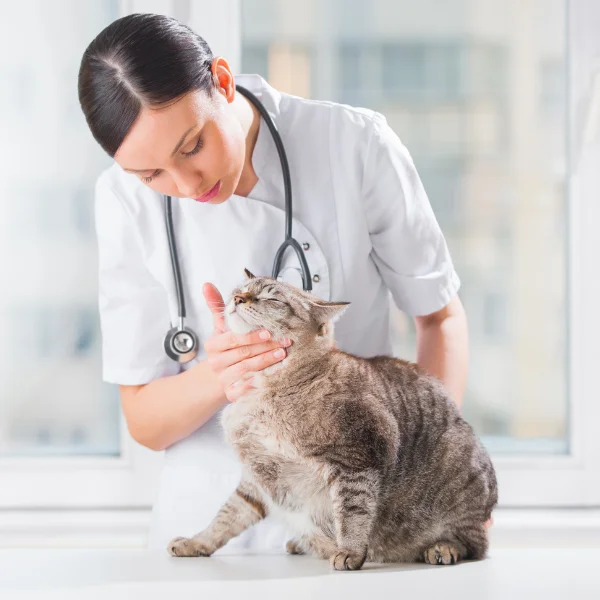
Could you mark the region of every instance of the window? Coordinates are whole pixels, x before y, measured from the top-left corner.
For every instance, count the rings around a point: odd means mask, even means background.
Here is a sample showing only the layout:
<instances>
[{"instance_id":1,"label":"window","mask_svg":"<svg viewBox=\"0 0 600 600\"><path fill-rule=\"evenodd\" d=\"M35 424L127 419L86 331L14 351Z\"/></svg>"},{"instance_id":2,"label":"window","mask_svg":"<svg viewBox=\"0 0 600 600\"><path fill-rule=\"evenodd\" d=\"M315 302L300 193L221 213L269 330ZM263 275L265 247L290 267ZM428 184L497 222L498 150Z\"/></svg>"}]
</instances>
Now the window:
<instances>
[{"instance_id":1,"label":"window","mask_svg":"<svg viewBox=\"0 0 600 600\"><path fill-rule=\"evenodd\" d=\"M266 77L269 69L269 59L268 46L265 44L258 44L254 45L248 44L244 49L244 62L249 72L256 73Z\"/></svg>"},{"instance_id":2,"label":"window","mask_svg":"<svg viewBox=\"0 0 600 600\"><path fill-rule=\"evenodd\" d=\"M540 105L540 109L550 120L562 118L564 112L565 102L565 71L561 62L556 60L549 59L542 61L539 68L540 82L540 92L539 97Z\"/></svg>"},{"instance_id":3,"label":"window","mask_svg":"<svg viewBox=\"0 0 600 600\"><path fill-rule=\"evenodd\" d=\"M582 37L593 3L568 3L564 0L498 6L494 3L439 2L439 10L407 0L305 1L305 17L296 27L288 14L293 3L276 0L269 25L259 24L253 0L242 2L242 73L253 67L244 50L260 43L270 51L273 42L306 46L313 55L310 97L364 106L382 112L410 150L446 237L462 283L461 297L470 319L471 369L463 410L497 460L505 502L516 504L580 503L585 495L565 490L591 466L580 453L588 431L580 416L597 412L586 394L574 357L581 356L581 336L574 301L582 302L582 287L600 279L596 272L581 280L583 266L572 270L581 251L568 227L583 227L579 213L591 210L583 199L584 192L597 196L599 183L592 178L581 188L569 184L569 177L580 186L586 170L569 173L571 131L583 118L568 122L568 84L574 96L589 86L588 62L581 68ZM396 310L392 321L395 353L414 359L415 340L412 322ZM270 64L266 77L271 83L281 80L277 64ZM349 26L350 14L362 14L360 26ZM567 78L571 67L579 79ZM579 209L572 216L574 197ZM577 240L585 239L577 228Z\"/></svg>"},{"instance_id":4,"label":"window","mask_svg":"<svg viewBox=\"0 0 600 600\"><path fill-rule=\"evenodd\" d=\"M0 229L2 293L0 297L0 370L2 397L0 420L0 507L150 506L155 469L149 467L157 456L130 442L119 414L116 389L101 382L93 226L92 189L99 170L111 163L91 138L79 110L74 83L82 50L103 26L126 12L165 12L189 23L238 72L259 72L279 89L318 99L347 102L381 111L411 151L448 242L463 284L461 296L470 318L471 366L464 412L495 456L503 505L566 505L599 503L597 461L600 449L595 429L600 418L595 379L600 321L598 311L600 238L594 230L600 221L598 100L592 86L600 44L595 25L600 15L597 3L537 0L532 3L466 3L456 0L419 4L405 0L308 0L299 4L284 0L105 0L94 2L28 0L3 4L0 13L0 62L0 151L4 172ZM414 324L397 310L393 313L395 352L411 359L414 348ZM41 140L44 160L31 157L31 139ZM68 418L53 420L52 406L70 407ZM23 39L13 22L27 22L29 35Z\"/></svg>"},{"instance_id":5,"label":"window","mask_svg":"<svg viewBox=\"0 0 600 600\"><path fill-rule=\"evenodd\" d=\"M423 102L432 100L439 102L456 100L463 86L461 78L461 45L430 40L410 43L383 43L381 47L381 89L384 94L398 100Z\"/></svg>"},{"instance_id":6,"label":"window","mask_svg":"<svg viewBox=\"0 0 600 600\"><path fill-rule=\"evenodd\" d=\"M111 162L90 135L77 99L77 75L84 48L103 27L132 8L117 0L81 4L75 0L4 2L0 9L0 56L11 57L0 61L0 131L0 154L3 166L3 190L0 199L3 217L0 221L0 274L2 282L0 298L0 479L0 508L76 506L134 506L150 502L154 477L146 468L160 458L134 443L129 437L121 415L117 386L105 384L101 378L101 341L98 310L97 269L97 245L94 227L94 187L97 176ZM19 28L14 23L27 23L27 35Z\"/></svg>"},{"instance_id":7,"label":"window","mask_svg":"<svg viewBox=\"0 0 600 600\"><path fill-rule=\"evenodd\" d=\"M6 367L2 390L7 436L2 440L1 455L90 454L112 456L120 454L119 414L114 390L100 381L100 342L95 269L96 243L93 227L93 190L95 174L110 162L88 133L78 105L76 80L80 56L98 28L119 16L119 2L102 2L83 11L76 10L76 2L64 2L59 19L55 6L40 2L11 3L5 22L26 20L32 30L25 45L16 29L6 31L1 38L7 55L11 46L27 48L24 52L13 52L8 78L15 85L2 112L2 153L7 157L6 186L12 192L4 197L5 233L4 271L15 284L2 287L0 318L4 324L2 360ZM54 52L47 51L54 38Z\"/></svg>"}]
</instances>

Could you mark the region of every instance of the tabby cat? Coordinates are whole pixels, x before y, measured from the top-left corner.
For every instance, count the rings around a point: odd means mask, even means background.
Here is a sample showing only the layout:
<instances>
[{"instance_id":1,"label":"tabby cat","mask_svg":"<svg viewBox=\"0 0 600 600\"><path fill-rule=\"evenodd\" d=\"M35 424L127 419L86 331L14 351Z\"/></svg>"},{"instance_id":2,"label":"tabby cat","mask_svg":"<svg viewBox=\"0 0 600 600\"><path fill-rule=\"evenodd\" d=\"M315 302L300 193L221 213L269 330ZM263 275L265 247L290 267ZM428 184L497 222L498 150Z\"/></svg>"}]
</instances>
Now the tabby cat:
<instances>
[{"instance_id":1,"label":"tabby cat","mask_svg":"<svg viewBox=\"0 0 600 600\"><path fill-rule=\"evenodd\" d=\"M337 349L333 327L349 303L324 301L291 285L266 277L256 277L246 270L247 281L234 290L225 310L226 325L238 334L261 328L270 330L274 339L287 337L293 341L284 360L258 372L246 374L254 378L254 388L222 411L221 421L228 443L233 446L243 465L241 483L205 530L192 537L172 539L168 549L173 556L208 556L268 514L285 518L295 535L287 544L288 553L311 553L329 560L335 570L359 570L365 562L422 562L445 565L484 557L489 546L485 524L497 502L497 481L489 455L439 381L421 371L416 364L386 356L362 358Z\"/></svg>"}]
</instances>

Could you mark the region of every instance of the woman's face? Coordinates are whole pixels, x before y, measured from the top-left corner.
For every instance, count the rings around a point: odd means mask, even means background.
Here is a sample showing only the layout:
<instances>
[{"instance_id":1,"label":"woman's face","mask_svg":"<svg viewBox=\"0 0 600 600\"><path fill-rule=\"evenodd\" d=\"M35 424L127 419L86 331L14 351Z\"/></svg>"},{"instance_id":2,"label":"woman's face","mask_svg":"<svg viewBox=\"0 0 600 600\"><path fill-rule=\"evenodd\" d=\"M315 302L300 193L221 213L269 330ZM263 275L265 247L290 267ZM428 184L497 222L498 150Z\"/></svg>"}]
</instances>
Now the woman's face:
<instances>
[{"instance_id":1,"label":"woman's face","mask_svg":"<svg viewBox=\"0 0 600 600\"><path fill-rule=\"evenodd\" d=\"M178 197L186 197L217 204L222 203L234 193L241 175L245 158L245 135L240 122L232 108L234 93L228 86L214 91L212 97L203 91L190 92L167 107L158 109L144 108L115 155L115 161L125 170L134 174L149 187L163 194Z\"/></svg>"}]
</instances>

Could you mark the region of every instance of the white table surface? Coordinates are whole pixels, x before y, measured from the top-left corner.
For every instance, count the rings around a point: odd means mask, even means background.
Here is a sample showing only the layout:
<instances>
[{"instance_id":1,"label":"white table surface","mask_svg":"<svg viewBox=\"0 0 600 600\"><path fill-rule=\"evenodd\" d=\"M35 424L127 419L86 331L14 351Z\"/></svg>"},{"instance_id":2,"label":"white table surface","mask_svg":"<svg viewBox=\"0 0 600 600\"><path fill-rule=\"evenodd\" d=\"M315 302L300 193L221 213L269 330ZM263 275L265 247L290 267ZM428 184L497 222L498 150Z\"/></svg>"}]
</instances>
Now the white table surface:
<instances>
[{"instance_id":1,"label":"white table surface","mask_svg":"<svg viewBox=\"0 0 600 600\"><path fill-rule=\"evenodd\" d=\"M169 599L174 598L216 598L220 600L258 598L262 600L331 599L358 600L428 598L493 600L498 599L559 600L600 599L600 548L492 548L488 559L449 566L411 565L405 564L383 565L368 564L359 572L334 572L327 562L310 557L278 555L262 556L229 556L206 558L174 558L165 552L140 549L103 549L93 550L49 549L0 549L0 599L13 600L24 598L111 598Z\"/></svg>"}]
</instances>

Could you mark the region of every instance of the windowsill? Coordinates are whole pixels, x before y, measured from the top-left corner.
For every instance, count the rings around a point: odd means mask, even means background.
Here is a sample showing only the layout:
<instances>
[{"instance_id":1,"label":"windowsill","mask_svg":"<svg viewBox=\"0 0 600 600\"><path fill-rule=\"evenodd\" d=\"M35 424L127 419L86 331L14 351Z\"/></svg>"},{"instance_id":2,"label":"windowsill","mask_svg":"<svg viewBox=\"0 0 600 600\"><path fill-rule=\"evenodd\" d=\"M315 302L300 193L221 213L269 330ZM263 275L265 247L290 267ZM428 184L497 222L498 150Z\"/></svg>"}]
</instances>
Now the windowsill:
<instances>
[{"instance_id":1,"label":"windowsill","mask_svg":"<svg viewBox=\"0 0 600 600\"><path fill-rule=\"evenodd\" d=\"M0 510L0 547L15 547L46 548L50 547L87 548L145 548L150 518L150 509L126 510ZM497 509L494 513L494 525L490 531L490 547L540 547L551 548L574 547L600 547L600 508L564 509Z\"/></svg>"}]
</instances>

